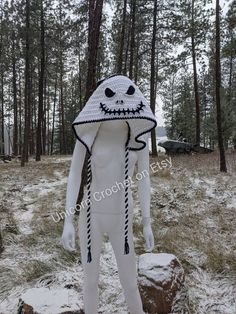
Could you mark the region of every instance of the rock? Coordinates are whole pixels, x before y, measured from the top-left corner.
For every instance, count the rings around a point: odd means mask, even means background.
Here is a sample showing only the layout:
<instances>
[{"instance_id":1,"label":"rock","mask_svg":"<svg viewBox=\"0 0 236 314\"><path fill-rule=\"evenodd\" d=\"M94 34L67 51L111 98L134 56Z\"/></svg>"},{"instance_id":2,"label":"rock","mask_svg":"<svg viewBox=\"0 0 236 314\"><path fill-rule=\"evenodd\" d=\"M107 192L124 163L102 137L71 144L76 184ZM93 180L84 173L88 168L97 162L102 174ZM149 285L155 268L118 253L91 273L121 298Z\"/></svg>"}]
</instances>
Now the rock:
<instances>
[{"instance_id":1,"label":"rock","mask_svg":"<svg viewBox=\"0 0 236 314\"><path fill-rule=\"evenodd\" d=\"M33 307L27 304L25 304L24 303L22 312L25 314L36 314L36 312L34 312Z\"/></svg>"},{"instance_id":2,"label":"rock","mask_svg":"<svg viewBox=\"0 0 236 314\"><path fill-rule=\"evenodd\" d=\"M172 305L174 301L176 295L178 291L182 289L184 285L184 271L179 261L174 255L170 254L161 253L157 254L151 253L142 254L139 258L138 273L138 280L144 311L150 314L167 314L171 312Z\"/></svg>"},{"instance_id":3,"label":"rock","mask_svg":"<svg viewBox=\"0 0 236 314\"><path fill-rule=\"evenodd\" d=\"M84 314L82 310L82 306L79 306L78 296L78 292L72 288L68 289L60 287L54 287L38 287L30 288L21 295L22 302L29 304L33 307L34 311L33 313L43 314L46 312L43 310L47 309L47 313L58 314ZM19 314L24 314L20 312Z\"/></svg>"},{"instance_id":4,"label":"rock","mask_svg":"<svg viewBox=\"0 0 236 314\"><path fill-rule=\"evenodd\" d=\"M32 306L25 303L24 302L22 299L19 299L17 314L37 314L34 310Z\"/></svg>"}]
</instances>

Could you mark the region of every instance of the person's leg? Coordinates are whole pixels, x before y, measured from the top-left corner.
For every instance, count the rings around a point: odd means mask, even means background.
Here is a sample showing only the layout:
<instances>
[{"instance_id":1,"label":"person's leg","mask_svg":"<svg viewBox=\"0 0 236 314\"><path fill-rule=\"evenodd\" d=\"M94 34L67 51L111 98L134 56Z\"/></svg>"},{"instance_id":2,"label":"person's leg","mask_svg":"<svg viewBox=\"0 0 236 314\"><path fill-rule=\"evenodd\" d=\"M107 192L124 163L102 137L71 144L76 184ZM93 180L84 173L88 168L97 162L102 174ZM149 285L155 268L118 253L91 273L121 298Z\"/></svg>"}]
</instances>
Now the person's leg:
<instances>
[{"instance_id":1,"label":"person's leg","mask_svg":"<svg viewBox=\"0 0 236 314\"><path fill-rule=\"evenodd\" d=\"M113 248L115 255L117 263L119 276L121 284L123 288L126 300L129 310L131 314L144 314L142 303L140 295L138 288L137 279L136 258L134 249L132 227L132 213L129 218L129 231L128 236L129 250L129 254L125 255L124 252L124 233L122 230L114 232L109 232L109 238ZM122 229L122 226L119 228Z\"/></svg>"},{"instance_id":2,"label":"person's leg","mask_svg":"<svg viewBox=\"0 0 236 314\"><path fill-rule=\"evenodd\" d=\"M84 306L85 314L96 314L98 310L98 289L99 267L100 255L101 251L102 243L103 236L101 230L99 228L97 218L92 212L91 215L91 248L92 260L89 264L87 261L87 232L86 213L85 211L81 211L79 219L79 233L80 243L81 257L84 274L84 285L83 290Z\"/></svg>"}]
</instances>

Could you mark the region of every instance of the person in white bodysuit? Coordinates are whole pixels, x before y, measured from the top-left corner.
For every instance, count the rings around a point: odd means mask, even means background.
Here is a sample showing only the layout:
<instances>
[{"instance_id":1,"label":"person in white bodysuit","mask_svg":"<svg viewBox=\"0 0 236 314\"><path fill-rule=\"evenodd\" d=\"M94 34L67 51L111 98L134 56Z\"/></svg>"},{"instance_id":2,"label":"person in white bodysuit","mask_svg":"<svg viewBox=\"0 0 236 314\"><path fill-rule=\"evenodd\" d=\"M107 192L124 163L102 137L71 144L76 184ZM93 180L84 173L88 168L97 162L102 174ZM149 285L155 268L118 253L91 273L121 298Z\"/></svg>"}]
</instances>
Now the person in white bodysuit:
<instances>
[{"instance_id":1,"label":"person in white bodysuit","mask_svg":"<svg viewBox=\"0 0 236 314\"><path fill-rule=\"evenodd\" d=\"M132 132L137 132L128 117L121 116L116 119L110 117L113 113L118 116L113 108L110 116L109 111L104 112L105 119L98 116L96 122L86 118L81 125L100 122L96 127L96 132L88 128L82 131L78 128L75 132L78 139L75 146L68 180L66 200L66 210L75 207L80 186L82 169L87 149L90 154L88 173L88 188L83 200L90 200L85 207L81 208L79 220L79 234L82 264L85 276L83 290L85 314L97 314L98 302L98 288L99 262L104 232L108 236L115 254L120 279L128 306L130 314L139 314L144 313L137 283L136 261L133 240L132 224L133 212L133 201L130 188L130 180L124 184L124 180L132 177L136 162L138 172L144 176L138 182L138 191L142 216L143 229L146 251L153 251L154 243L150 220L150 179L148 175L149 171L149 152L146 135L150 130L150 125L138 125L144 128L142 134L132 140ZM75 233L73 223L73 215L68 214L65 219L62 241L65 250L75 250ZM119 89L119 93L113 101L117 105L125 106L125 99L121 92L134 85L127 77L117 76L121 81L116 80L112 90ZM111 77L102 83L100 89L107 90L107 84L111 85L117 77ZM142 148L134 146L138 138L142 140ZM139 122L141 117L148 120L150 116L144 114L136 116ZM136 112L130 117L135 123ZM74 124L80 126L81 119ZM88 132L94 136L87 137ZM105 117L107 112L109 114L109 118ZM131 146L137 149L131 151ZM129 107L134 110L137 106ZM95 99L100 98L98 94Z\"/></svg>"}]
</instances>

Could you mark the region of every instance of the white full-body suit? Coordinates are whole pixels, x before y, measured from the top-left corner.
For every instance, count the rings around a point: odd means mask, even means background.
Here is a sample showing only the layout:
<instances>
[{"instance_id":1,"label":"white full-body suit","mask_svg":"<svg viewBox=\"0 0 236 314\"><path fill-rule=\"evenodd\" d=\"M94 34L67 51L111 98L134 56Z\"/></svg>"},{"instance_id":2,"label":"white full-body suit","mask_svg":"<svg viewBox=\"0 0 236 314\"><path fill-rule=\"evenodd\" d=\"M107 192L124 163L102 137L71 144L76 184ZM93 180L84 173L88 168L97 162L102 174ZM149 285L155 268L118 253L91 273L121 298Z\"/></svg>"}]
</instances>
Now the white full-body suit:
<instances>
[{"instance_id":1,"label":"white full-body suit","mask_svg":"<svg viewBox=\"0 0 236 314\"><path fill-rule=\"evenodd\" d=\"M79 222L79 236L82 262L84 273L84 286L83 290L85 314L96 314L98 306L98 289L99 261L104 234L105 232L108 236L115 254L118 268L119 276L123 289L128 307L131 314L139 314L143 313L142 304L137 284L137 275L135 254L133 240L132 224L133 214L133 201L130 189L130 183L128 187L129 203L128 210L129 214L128 231L129 254L124 254L124 198L125 194L124 183L124 166L125 145L129 129L126 121L117 119L118 120L110 120L101 122L97 131L96 136L91 147L91 170L92 174L91 189L91 244L92 260L88 264L87 257L87 206L82 207L80 211ZM143 175L142 179L138 181L138 191L142 216L143 230L146 243L146 250L151 251L154 246L154 241L150 221L150 179L147 173L149 173L149 155L148 144L141 150L129 152L128 175L132 177L136 162L138 172ZM75 207L81 180L81 176L83 164L86 152L86 147L77 139L74 151L68 180L66 202L66 209ZM75 233L73 225L73 215L67 215L65 219L62 241L65 249L70 250L75 250ZM84 200L88 197L87 193L85 193Z\"/></svg>"}]
</instances>

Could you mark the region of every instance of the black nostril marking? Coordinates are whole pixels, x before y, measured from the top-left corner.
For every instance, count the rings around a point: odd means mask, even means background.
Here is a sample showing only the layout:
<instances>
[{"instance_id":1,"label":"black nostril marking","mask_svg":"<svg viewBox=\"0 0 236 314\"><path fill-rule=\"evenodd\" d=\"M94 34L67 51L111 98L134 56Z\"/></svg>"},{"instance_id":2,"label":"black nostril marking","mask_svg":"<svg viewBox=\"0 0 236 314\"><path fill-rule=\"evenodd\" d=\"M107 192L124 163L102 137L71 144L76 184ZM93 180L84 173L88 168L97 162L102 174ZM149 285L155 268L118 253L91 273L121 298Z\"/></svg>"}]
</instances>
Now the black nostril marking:
<instances>
[{"instance_id":1,"label":"black nostril marking","mask_svg":"<svg viewBox=\"0 0 236 314\"><path fill-rule=\"evenodd\" d=\"M122 100L118 100L117 99L116 104L123 104L125 102Z\"/></svg>"}]
</instances>

